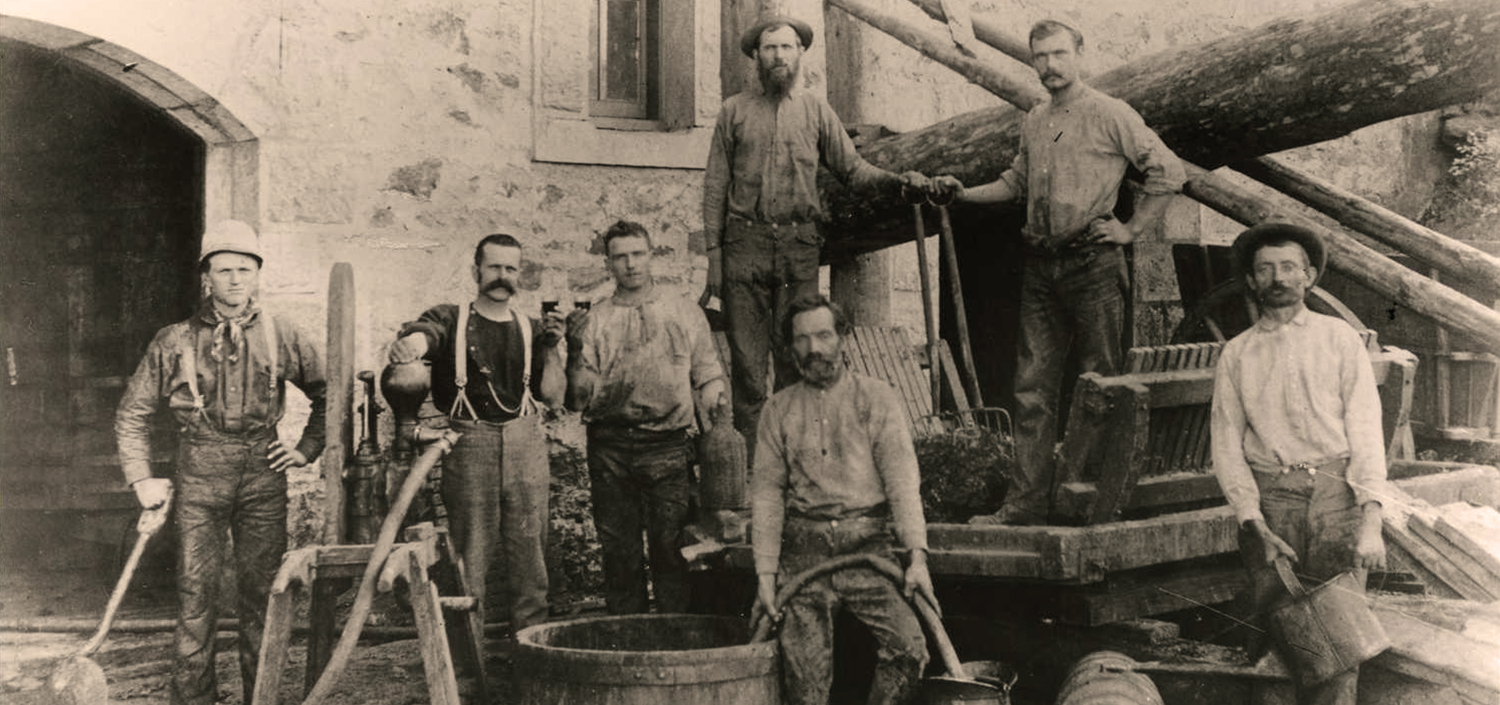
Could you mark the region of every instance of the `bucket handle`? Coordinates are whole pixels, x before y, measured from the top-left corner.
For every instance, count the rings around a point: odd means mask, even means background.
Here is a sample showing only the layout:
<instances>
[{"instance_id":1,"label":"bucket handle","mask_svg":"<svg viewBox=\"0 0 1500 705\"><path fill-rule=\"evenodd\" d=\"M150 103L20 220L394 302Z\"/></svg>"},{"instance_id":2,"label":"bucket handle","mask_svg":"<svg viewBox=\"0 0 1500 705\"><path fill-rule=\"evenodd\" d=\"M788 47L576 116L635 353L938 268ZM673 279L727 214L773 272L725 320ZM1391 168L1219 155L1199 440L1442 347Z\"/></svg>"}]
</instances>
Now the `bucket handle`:
<instances>
[{"instance_id":1,"label":"bucket handle","mask_svg":"<svg viewBox=\"0 0 1500 705\"><path fill-rule=\"evenodd\" d=\"M1294 599L1299 600L1305 599L1308 593L1294 572L1291 563L1284 555L1280 555L1273 562L1278 575L1284 586Z\"/></svg>"}]
</instances>

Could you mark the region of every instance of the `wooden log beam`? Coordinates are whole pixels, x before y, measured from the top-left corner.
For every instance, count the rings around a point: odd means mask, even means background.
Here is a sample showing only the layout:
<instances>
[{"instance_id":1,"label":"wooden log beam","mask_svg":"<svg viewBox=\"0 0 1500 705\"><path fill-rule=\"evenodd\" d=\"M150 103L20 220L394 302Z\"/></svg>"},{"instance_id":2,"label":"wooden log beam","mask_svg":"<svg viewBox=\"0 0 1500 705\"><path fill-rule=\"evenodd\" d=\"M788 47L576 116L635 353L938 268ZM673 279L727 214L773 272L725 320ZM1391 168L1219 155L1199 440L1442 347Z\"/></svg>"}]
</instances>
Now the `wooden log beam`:
<instances>
[{"instance_id":1,"label":"wooden log beam","mask_svg":"<svg viewBox=\"0 0 1500 705\"><path fill-rule=\"evenodd\" d=\"M1236 170L1286 194L1330 217L1346 227L1371 237L1439 270L1446 278L1450 276L1480 286L1491 296L1500 297L1500 258L1427 228L1332 183L1297 169L1274 157L1263 157L1234 165Z\"/></svg>"},{"instance_id":2,"label":"wooden log beam","mask_svg":"<svg viewBox=\"0 0 1500 705\"><path fill-rule=\"evenodd\" d=\"M1378 253L1341 230L1330 230L1313 220L1296 213L1299 204L1285 196L1262 197L1195 165L1187 164L1188 180L1183 193L1246 226L1268 221L1294 222L1318 232L1324 240L1328 253L1330 269L1346 275L1385 297L1435 321L1446 328L1466 333L1490 351L1500 352L1500 313L1440 283L1427 278Z\"/></svg>"},{"instance_id":3,"label":"wooden log beam","mask_svg":"<svg viewBox=\"0 0 1500 705\"><path fill-rule=\"evenodd\" d=\"M1286 197L1263 198L1188 161L1188 180L1183 193L1248 226L1274 219L1296 222L1317 230L1328 244L1330 267L1351 277L1373 290L1451 329L1465 332L1490 349L1500 353L1500 314L1445 286L1424 277L1375 252L1345 233L1328 230L1316 221L1296 213L1300 205ZM1439 3L1420 3L1407 0L1366 0L1338 10L1302 20L1288 20L1267 25L1251 33L1203 45L1250 61L1252 57L1246 36L1266 40L1327 41L1329 37L1307 35L1307 28L1319 28L1363 48L1376 55L1360 59L1366 64L1357 75L1347 63L1345 73L1331 72L1339 63L1322 52L1304 49L1304 59L1314 54L1335 64L1327 67L1334 76L1383 75L1390 69L1384 65L1371 67L1368 62L1388 61L1400 65L1410 65L1409 57L1384 54L1368 46L1373 40L1367 35L1364 16L1351 27L1348 16L1358 10L1375 13L1375 19L1421 46L1455 42L1447 33L1439 43L1422 23L1428 20L1448 21L1447 28L1466 36L1484 36L1493 41L1486 50L1449 58L1460 63L1477 61L1495 70L1481 78L1436 67L1450 65L1439 61L1429 73L1440 75L1463 74L1469 83L1487 86L1500 81L1500 3L1468 0L1449 0ZM973 61L953 48L947 40L937 39L938 48L928 47L929 39L914 48L982 86L1013 84L1008 73L987 63ZM862 0L832 0L835 4L866 22L880 14ZM1395 95L1412 92L1416 95L1452 95L1428 86L1425 79L1409 77ZM918 36L923 32L896 18L880 16L883 31L888 27L900 30L900 36ZM1469 16L1449 17L1436 9L1446 12L1470 10L1486 18L1487 26L1471 24ZM1286 81L1274 74L1262 77L1268 84ZM1307 72L1307 67L1287 64L1284 70ZM1384 114L1367 106L1361 114ZM1011 123L1011 146L1013 150L1016 122ZM879 145L879 141L866 150L868 158ZM1342 107L1321 112L1341 114ZM969 156L978 155L981 147L968 143L976 151ZM1137 91L1145 102L1149 91ZM1262 68L1270 72L1277 64L1271 63ZM875 207L867 197L862 207ZM1222 81L1230 78L1209 73ZM1168 52L1174 56L1191 51ZM929 148L929 155L943 150ZM1160 62L1155 57L1143 63ZM1261 65L1270 60L1261 56ZM1223 88L1233 94L1233 86Z\"/></svg>"},{"instance_id":4,"label":"wooden log beam","mask_svg":"<svg viewBox=\"0 0 1500 705\"><path fill-rule=\"evenodd\" d=\"M1381 121L1475 100L1500 86L1500 4L1489 0L1362 0L1331 10L1278 20L1238 35L1158 54L1089 79L1092 85L1131 104L1178 154L1192 163L1214 167L1339 137ZM889 169L952 174L968 185L991 181L1008 167L1015 153L1020 113L1008 105L959 115L926 128L878 140L861 151L870 162ZM822 182L832 218L826 255L831 260L907 241L910 236L899 198L850 193L830 178ZM834 4L862 20L874 12L864 0L840 0ZM1012 83L1023 66L1016 62L1003 71ZM976 35L984 40L987 23L976 17ZM941 46L961 56L945 38ZM936 59L975 79L937 55Z\"/></svg>"},{"instance_id":5,"label":"wooden log beam","mask_svg":"<svg viewBox=\"0 0 1500 705\"><path fill-rule=\"evenodd\" d=\"M1002 64L985 62L965 55L945 33L924 29L907 22L865 0L828 0L828 4L839 8L929 57L954 69L976 84L1008 102L1025 110L1047 99L1047 93L1033 70L1026 66L1013 63Z\"/></svg>"}]
</instances>

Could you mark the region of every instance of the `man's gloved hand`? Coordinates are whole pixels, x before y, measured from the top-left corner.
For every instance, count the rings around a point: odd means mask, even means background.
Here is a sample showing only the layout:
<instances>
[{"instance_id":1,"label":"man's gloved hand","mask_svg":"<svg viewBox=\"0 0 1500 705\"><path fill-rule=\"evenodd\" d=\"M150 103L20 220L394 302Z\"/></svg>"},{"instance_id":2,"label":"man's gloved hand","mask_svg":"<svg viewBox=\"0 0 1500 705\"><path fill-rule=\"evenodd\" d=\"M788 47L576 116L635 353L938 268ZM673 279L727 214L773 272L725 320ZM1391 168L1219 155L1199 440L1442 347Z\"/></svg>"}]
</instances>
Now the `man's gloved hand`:
<instances>
[{"instance_id":1,"label":"man's gloved hand","mask_svg":"<svg viewBox=\"0 0 1500 705\"><path fill-rule=\"evenodd\" d=\"M403 364L412 362L423 357L428 350L429 345L426 335L422 333L412 333L395 341L388 349L388 359L391 364Z\"/></svg>"},{"instance_id":2,"label":"man's gloved hand","mask_svg":"<svg viewBox=\"0 0 1500 705\"><path fill-rule=\"evenodd\" d=\"M172 480L165 478L147 478L134 482L131 486L135 493L138 501L143 509L150 510L155 509L165 504L170 499L172 491Z\"/></svg>"},{"instance_id":3,"label":"man's gloved hand","mask_svg":"<svg viewBox=\"0 0 1500 705\"><path fill-rule=\"evenodd\" d=\"M567 323L562 313L554 310L544 313L541 322L541 331L537 338L537 343L544 348L550 348L562 341L567 327Z\"/></svg>"}]
</instances>

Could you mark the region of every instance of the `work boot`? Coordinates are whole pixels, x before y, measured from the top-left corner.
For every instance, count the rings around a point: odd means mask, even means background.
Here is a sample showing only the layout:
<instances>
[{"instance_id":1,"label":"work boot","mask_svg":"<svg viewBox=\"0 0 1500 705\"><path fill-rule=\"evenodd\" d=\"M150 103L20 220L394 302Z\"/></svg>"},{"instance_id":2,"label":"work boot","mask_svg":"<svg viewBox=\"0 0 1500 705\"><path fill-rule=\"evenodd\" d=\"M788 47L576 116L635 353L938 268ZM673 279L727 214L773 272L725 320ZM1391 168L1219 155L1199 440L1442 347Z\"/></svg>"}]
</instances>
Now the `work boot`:
<instances>
[{"instance_id":1,"label":"work boot","mask_svg":"<svg viewBox=\"0 0 1500 705\"><path fill-rule=\"evenodd\" d=\"M971 525L1001 525L1024 526L1047 525L1047 518L1045 513L1019 504L1006 504L993 514L979 515L970 518L968 522Z\"/></svg>"}]
</instances>

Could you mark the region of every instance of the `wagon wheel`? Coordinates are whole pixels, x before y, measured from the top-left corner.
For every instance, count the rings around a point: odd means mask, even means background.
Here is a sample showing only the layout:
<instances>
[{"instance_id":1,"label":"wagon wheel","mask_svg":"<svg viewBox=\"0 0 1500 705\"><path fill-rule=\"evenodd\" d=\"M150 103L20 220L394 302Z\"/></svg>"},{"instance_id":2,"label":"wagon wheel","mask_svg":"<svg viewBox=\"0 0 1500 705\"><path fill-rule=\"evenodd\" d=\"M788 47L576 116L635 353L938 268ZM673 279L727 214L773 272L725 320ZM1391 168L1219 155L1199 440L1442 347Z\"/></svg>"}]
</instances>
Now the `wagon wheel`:
<instances>
[{"instance_id":1,"label":"wagon wheel","mask_svg":"<svg viewBox=\"0 0 1500 705\"><path fill-rule=\"evenodd\" d=\"M1190 307L1185 318L1175 327L1171 343L1223 342L1246 330L1258 320L1260 314L1241 280L1236 279L1216 285L1200 300ZM1317 312L1341 318L1360 331L1367 329L1355 313L1330 293L1318 286L1310 288L1306 301L1308 308Z\"/></svg>"},{"instance_id":2,"label":"wagon wheel","mask_svg":"<svg viewBox=\"0 0 1500 705\"><path fill-rule=\"evenodd\" d=\"M326 433L327 445L322 457L322 472L326 495L324 544L341 544L346 536L346 522L343 471L353 446L353 421L351 412L354 386L355 298L352 265L339 261L330 271L327 316L327 357L326 374L327 382Z\"/></svg>"}]
</instances>

